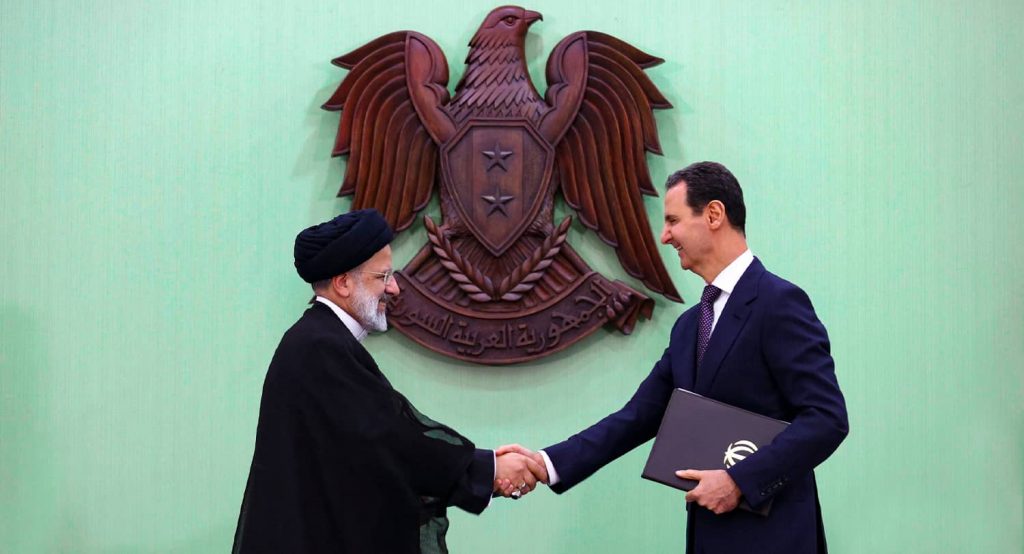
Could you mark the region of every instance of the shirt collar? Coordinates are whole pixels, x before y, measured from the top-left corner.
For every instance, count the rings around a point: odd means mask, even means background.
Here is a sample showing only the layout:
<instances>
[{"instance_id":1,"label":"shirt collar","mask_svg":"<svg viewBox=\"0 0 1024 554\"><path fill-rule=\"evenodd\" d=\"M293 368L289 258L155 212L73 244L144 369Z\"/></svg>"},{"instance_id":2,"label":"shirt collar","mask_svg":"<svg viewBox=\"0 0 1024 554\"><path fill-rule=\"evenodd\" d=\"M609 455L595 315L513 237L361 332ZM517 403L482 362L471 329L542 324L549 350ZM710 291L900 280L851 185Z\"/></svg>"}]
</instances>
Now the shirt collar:
<instances>
[{"instance_id":1,"label":"shirt collar","mask_svg":"<svg viewBox=\"0 0 1024 554\"><path fill-rule=\"evenodd\" d=\"M336 314L356 339L359 343L366 337L368 333L361 324L350 315L330 300L324 297L317 295L315 300L326 305Z\"/></svg>"},{"instance_id":2,"label":"shirt collar","mask_svg":"<svg viewBox=\"0 0 1024 554\"><path fill-rule=\"evenodd\" d=\"M738 281L753 261L754 257L750 250L747 249L721 271L711 284L727 294L731 294L735 287Z\"/></svg>"}]
</instances>

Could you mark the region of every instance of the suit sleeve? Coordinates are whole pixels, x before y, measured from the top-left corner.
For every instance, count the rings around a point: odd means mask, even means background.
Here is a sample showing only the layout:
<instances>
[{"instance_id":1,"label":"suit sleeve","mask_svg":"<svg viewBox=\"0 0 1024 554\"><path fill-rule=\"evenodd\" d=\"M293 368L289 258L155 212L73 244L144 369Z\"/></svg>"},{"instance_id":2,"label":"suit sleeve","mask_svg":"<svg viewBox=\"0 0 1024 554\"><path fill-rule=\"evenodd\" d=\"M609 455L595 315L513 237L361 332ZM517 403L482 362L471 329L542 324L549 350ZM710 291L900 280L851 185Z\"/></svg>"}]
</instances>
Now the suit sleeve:
<instances>
[{"instance_id":1,"label":"suit sleeve","mask_svg":"<svg viewBox=\"0 0 1024 554\"><path fill-rule=\"evenodd\" d=\"M671 344L625 406L563 442L544 448L559 476L559 482L550 488L555 492L561 494L587 478L602 467L638 446L653 438L656 434L673 388L671 352ZM674 326L672 334L674 338L680 325L681 317Z\"/></svg>"},{"instance_id":2,"label":"suit sleeve","mask_svg":"<svg viewBox=\"0 0 1024 554\"><path fill-rule=\"evenodd\" d=\"M837 381L826 330L817 317L806 293L791 284L779 293L767 314L762 329L762 350L769 369L786 402L795 414L790 424L774 441L740 464L727 470L753 508L757 507L785 488L792 479L809 473L832 453L848 434L848 423L845 402Z\"/></svg>"}]
</instances>

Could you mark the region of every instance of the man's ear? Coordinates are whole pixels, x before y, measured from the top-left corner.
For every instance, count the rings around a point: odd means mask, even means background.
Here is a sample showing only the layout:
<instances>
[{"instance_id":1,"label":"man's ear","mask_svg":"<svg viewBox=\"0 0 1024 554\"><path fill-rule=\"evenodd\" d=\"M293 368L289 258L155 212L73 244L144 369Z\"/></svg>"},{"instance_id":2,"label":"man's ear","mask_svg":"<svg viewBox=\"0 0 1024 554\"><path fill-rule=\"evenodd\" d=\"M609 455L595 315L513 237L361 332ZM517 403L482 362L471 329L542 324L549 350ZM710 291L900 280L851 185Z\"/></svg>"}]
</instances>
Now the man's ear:
<instances>
[{"instance_id":1,"label":"man's ear","mask_svg":"<svg viewBox=\"0 0 1024 554\"><path fill-rule=\"evenodd\" d=\"M331 288L340 298L347 298L351 296L352 292L352 276L348 273L342 273L331 278Z\"/></svg>"},{"instance_id":2,"label":"man's ear","mask_svg":"<svg viewBox=\"0 0 1024 554\"><path fill-rule=\"evenodd\" d=\"M716 230L727 224L724 204L718 200L711 200L705 208L704 216L710 229Z\"/></svg>"}]
</instances>

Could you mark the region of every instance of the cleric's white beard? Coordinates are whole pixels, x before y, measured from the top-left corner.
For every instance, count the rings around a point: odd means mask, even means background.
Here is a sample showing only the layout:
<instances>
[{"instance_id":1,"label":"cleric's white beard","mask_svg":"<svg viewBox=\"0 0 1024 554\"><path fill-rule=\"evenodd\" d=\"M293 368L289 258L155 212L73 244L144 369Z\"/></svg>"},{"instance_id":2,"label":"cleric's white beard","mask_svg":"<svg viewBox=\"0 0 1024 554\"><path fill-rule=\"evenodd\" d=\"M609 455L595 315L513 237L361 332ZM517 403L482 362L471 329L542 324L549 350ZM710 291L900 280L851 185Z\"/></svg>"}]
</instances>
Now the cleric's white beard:
<instances>
[{"instance_id":1,"label":"cleric's white beard","mask_svg":"<svg viewBox=\"0 0 1024 554\"><path fill-rule=\"evenodd\" d=\"M388 301L389 295L385 294L380 297L375 297L366 290L361 283L357 283L354 288L354 307L359 321L368 331L383 332L387 330L388 326L385 312L378 309L380 300Z\"/></svg>"}]
</instances>

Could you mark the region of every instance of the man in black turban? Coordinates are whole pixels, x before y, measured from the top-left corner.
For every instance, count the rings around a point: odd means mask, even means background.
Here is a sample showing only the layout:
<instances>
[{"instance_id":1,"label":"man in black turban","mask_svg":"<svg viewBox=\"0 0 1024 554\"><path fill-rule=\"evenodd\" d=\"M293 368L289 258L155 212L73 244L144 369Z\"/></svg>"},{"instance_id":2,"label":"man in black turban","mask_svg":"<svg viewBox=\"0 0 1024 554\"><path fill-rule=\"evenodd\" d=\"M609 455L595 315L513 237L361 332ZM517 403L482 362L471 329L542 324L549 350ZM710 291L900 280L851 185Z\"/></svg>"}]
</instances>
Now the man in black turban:
<instances>
[{"instance_id":1,"label":"man in black turban","mask_svg":"<svg viewBox=\"0 0 1024 554\"><path fill-rule=\"evenodd\" d=\"M312 285L317 297L300 319L286 332L274 356L264 384L255 449L235 537L233 553L444 553L447 505L478 514L486 508L493 492L517 497L530 491L538 480L547 480L545 469L527 457L506 455L496 459L491 450L476 449L467 438L419 413L389 382L361 343L368 331L386 331L385 307L389 298L400 293L392 268L391 229L376 210L358 210L302 231L295 240L295 265L300 276Z\"/></svg>"}]
</instances>

